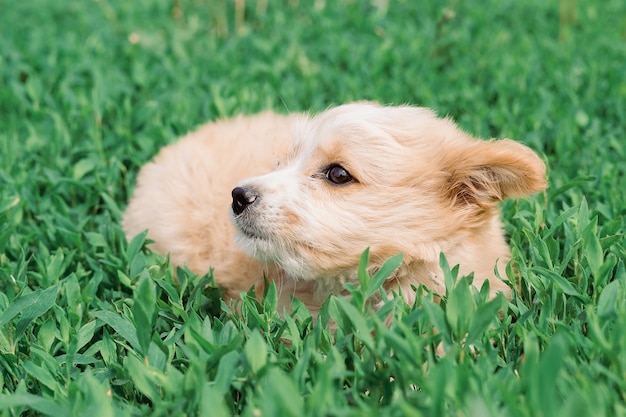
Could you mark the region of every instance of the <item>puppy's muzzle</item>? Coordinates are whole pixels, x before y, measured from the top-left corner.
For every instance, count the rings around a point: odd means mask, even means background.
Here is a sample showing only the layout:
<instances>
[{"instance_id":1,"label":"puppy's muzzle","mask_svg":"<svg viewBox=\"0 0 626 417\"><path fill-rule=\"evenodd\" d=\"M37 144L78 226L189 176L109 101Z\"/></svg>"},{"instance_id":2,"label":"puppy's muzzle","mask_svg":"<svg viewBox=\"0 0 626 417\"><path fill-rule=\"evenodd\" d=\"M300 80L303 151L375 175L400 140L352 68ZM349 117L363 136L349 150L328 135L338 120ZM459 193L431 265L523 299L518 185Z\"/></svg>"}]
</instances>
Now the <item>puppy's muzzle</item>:
<instances>
[{"instance_id":1,"label":"puppy's muzzle","mask_svg":"<svg viewBox=\"0 0 626 417\"><path fill-rule=\"evenodd\" d=\"M238 216L244 212L248 207L252 205L258 200L259 196L252 188L246 187L235 187L232 191L232 209L234 214Z\"/></svg>"}]
</instances>

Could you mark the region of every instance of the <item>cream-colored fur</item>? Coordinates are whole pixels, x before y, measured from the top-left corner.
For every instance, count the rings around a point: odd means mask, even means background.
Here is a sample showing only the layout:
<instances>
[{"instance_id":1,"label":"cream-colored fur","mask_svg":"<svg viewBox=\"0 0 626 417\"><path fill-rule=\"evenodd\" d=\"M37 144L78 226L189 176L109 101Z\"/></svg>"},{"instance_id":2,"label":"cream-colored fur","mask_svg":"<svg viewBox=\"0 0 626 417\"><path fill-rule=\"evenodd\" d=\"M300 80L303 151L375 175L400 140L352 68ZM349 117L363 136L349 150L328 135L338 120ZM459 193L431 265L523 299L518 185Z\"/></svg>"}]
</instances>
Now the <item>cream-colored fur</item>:
<instances>
[{"instance_id":1,"label":"cream-colored fur","mask_svg":"<svg viewBox=\"0 0 626 417\"><path fill-rule=\"evenodd\" d=\"M451 265L460 264L460 274L474 273L477 287L489 279L493 293L501 291L510 296L510 288L495 276L496 267L504 277L504 268L510 257L502 232L497 205L503 198L525 196L546 187L544 163L532 150L512 140L480 141L459 130L451 120L438 118L428 109L408 106L390 107L361 102L335 107L315 116L266 113L210 123L165 148L141 170L133 197L124 216L123 225L128 239L148 228L153 251L169 255L174 265L184 265L201 275L214 267L216 281L233 296L255 284L262 289L264 275L278 283L281 305L288 305L293 294L315 311L329 292L341 293L344 281L354 281L360 254L370 246L372 270L393 254L404 253L404 264L384 286L388 289L401 288L408 302L416 296L410 286L423 284L441 294L444 290L438 255L444 251Z\"/></svg>"}]
</instances>

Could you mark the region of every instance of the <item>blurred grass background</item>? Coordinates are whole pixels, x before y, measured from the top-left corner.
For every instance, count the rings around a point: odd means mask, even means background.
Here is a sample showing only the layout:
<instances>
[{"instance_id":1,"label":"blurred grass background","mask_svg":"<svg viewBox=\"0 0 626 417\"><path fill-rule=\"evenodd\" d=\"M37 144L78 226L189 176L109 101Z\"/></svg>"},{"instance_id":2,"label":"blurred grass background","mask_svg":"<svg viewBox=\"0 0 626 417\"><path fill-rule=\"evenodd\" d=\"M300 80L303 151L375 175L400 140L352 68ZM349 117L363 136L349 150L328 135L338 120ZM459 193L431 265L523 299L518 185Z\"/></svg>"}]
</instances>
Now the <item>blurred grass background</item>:
<instances>
[{"instance_id":1,"label":"blurred grass background","mask_svg":"<svg viewBox=\"0 0 626 417\"><path fill-rule=\"evenodd\" d=\"M0 415L382 415L496 415L501 416L626 415L626 285L624 237L626 206L626 4L622 0L592 1L347 1L146 0L46 1L0 2ZM397 320L389 327L357 303L334 299L326 313L342 324L333 343L323 320L314 324L301 306L292 317L278 318L270 297L260 305L244 295L241 317L219 306L217 289L204 289L211 277L197 278L185 271L170 271L165 260L143 250L141 237L128 246L118 224L139 168L165 144L207 120L268 109L279 111L318 111L334 104L363 99L428 106L457 120L464 129L479 137L509 137L522 141L544 155L550 167L550 190L525 201L503 203L503 213L521 280L511 303L488 302L462 285L438 307L426 297L415 306L389 305ZM448 354L442 359L431 353L441 342ZM503 317L491 313L503 307Z\"/></svg>"}]
</instances>

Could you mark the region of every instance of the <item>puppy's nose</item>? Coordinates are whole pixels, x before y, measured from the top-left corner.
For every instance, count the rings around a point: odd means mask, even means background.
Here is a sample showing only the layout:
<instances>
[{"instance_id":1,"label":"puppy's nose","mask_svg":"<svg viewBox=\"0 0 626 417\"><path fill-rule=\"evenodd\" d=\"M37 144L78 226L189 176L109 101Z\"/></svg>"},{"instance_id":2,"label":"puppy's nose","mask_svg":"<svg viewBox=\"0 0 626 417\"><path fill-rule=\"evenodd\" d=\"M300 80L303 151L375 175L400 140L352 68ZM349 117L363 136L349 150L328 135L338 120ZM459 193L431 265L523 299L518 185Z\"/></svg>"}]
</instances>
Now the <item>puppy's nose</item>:
<instances>
[{"instance_id":1,"label":"puppy's nose","mask_svg":"<svg viewBox=\"0 0 626 417\"><path fill-rule=\"evenodd\" d=\"M258 196L254 190L250 188L246 187L235 187L232 191L232 209L235 215L239 215L245 211L247 207L254 203L257 200Z\"/></svg>"}]
</instances>

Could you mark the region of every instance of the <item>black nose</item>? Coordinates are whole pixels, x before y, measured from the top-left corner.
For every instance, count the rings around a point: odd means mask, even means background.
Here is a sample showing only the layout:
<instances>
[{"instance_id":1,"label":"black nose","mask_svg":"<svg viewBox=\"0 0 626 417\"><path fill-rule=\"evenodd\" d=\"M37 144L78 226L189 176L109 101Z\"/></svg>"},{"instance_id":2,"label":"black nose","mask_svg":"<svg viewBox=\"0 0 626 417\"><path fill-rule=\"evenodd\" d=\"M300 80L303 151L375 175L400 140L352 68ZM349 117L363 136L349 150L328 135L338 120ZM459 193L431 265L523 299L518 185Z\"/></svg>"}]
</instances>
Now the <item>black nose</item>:
<instances>
[{"instance_id":1,"label":"black nose","mask_svg":"<svg viewBox=\"0 0 626 417\"><path fill-rule=\"evenodd\" d=\"M237 187L232 190L232 209L235 215L239 215L249 206L255 202L258 196L253 189L246 187Z\"/></svg>"}]
</instances>

